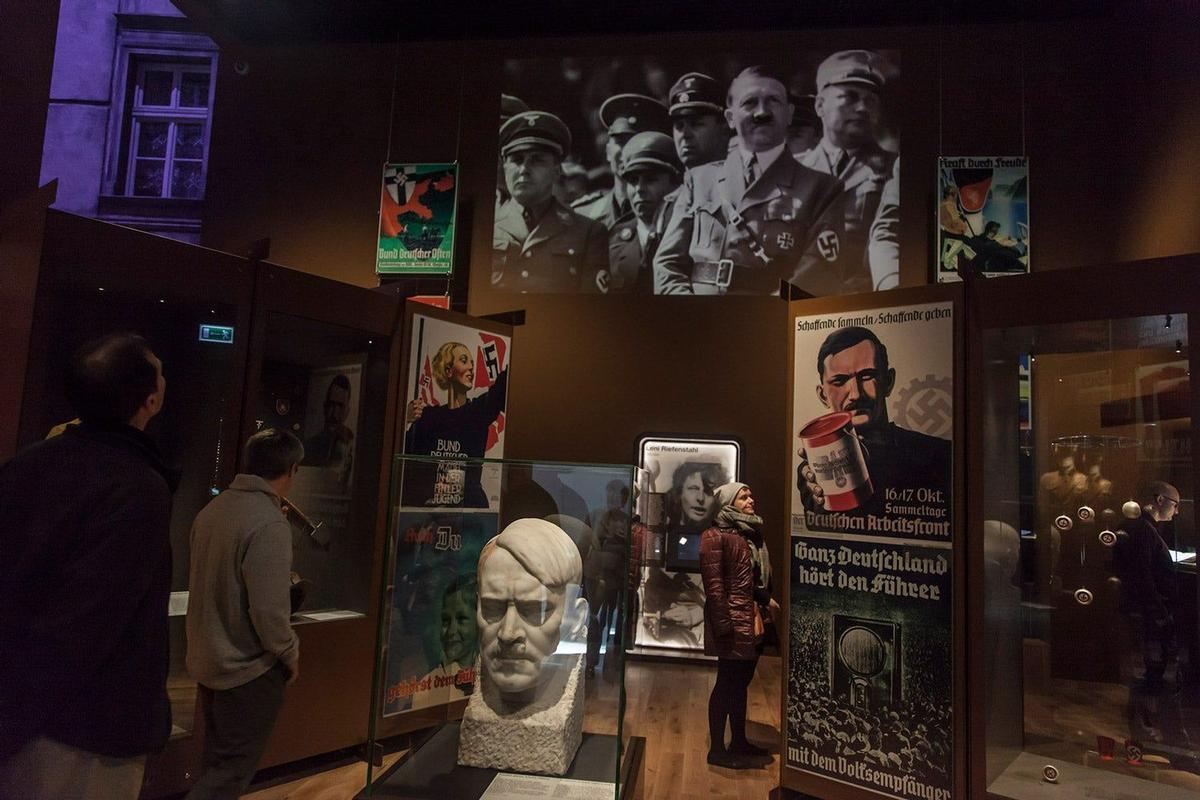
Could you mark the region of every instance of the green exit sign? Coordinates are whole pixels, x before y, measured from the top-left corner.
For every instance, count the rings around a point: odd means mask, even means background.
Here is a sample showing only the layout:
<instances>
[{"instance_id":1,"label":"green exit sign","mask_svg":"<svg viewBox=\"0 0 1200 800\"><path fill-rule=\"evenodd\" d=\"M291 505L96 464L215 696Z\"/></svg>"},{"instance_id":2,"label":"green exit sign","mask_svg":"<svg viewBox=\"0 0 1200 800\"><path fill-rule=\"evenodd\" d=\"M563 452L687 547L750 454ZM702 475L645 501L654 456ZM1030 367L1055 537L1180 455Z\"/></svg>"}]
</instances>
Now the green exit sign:
<instances>
[{"instance_id":1,"label":"green exit sign","mask_svg":"<svg viewBox=\"0 0 1200 800\"><path fill-rule=\"evenodd\" d=\"M199 341L205 342L216 343L232 344L234 340L234 328L230 326L206 325L199 325Z\"/></svg>"}]
</instances>

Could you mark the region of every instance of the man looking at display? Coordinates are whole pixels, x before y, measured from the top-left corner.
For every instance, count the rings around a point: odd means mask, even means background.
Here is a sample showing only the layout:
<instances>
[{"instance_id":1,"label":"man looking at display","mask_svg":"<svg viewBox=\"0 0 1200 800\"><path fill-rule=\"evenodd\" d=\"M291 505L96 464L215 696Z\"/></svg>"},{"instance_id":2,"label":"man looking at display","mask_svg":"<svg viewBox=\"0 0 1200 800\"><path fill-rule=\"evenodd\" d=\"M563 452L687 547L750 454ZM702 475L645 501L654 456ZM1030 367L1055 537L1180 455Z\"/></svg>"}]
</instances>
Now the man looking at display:
<instances>
[{"instance_id":1,"label":"man looking at display","mask_svg":"<svg viewBox=\"0 0 1200 800\"><path fill-rule=\"evenodd\" d=\"M1164 678L1168 663L1176 656L1175 625L1171 610L1175 600L1175 571L1170 552L1161 532L1161 526L1172 521L1178 512L1180 493L1176 487L1166 482L1157 482L1150 487L1148 502L1137 516L1122 521L1118 538L1114 548L1113 566L1120 581L1120 609L1130 622L1141 649L1144 665L1144 687L1151 694L1161 693L1165 685ZM1136 514L1136 503L1130 503L1131 511Z\"/></svg>"},{"instance_id":2,"label":"man looking at display","mask_svg":"<svg viewBox=\"0 0 1200 800\"><path fill-rule=\"evenodd\" d=\"M292 685L299 677L299 642L290 625L291 528L281 508L305 454L301 442L287 430L267 428L251 436L244 447L244 471L199 513L192 527L187 624L187 668L199 685L204 707L205 738L200 777L188 795L189 800L238 797L244 792L254 774L282 704L285 684Z\"/></svg>"},{"instance_id":3,"label":"man looking at display","mask_svg":"<svg viewBox=\"0 0 1200 800\"><path fill-rule=\"evenodd\" d=\"M665 133L643 132L631 137L622 151L622 177L626 183L631 212L616 222L609 233L609 271L606 290L610 293L632 292L648 294L653 290L652 263L659 241L659 232L654 224L663 207L664 198L678 186L681 171L672 140Z\"/></svg>"},{"instance_id":4,"label":"man looking at display","mask_svg":"<svg viewBox=\"0 0 1200 800\"><path fill-rule=\"evenodd\" d=\"M58 436L30 447L0 469L0 550L5 558L0 584L0 798L136 798L141 789L146 754L159 751L166 743L172 724L166 686L169 659L167 610L171 573L170 523L171 497L179 475L166 467L145 428L164 406L165 386L161 363L144 338L132 334L114 334L83 346L71 359L66 382L67 397L81 421Z\"/></svg>"},{"instance_id":5,"label":"man looking at display","mask_svg":"<svg viewBox=\"0 0 1200 800\"><path fill-rule=\"evenodd\" d=\"M571 146L570 132L560 118L546 112L531 111L514 115L500 129L500 139L505 178L511 197L497 209L494 223L492 285L498 291L529 292L550 292L603 291L596 279L607 266L607 232L603 225L576 213L559 202L553 195L563 158Z\"/></svg>"},{"instance_id":6,"label":"man looking at display","mask_svg":"<svg viewBox=\"0 0 1200 800\"><path fill-rule=\"evenodd\" d=\"M817 366L819 381L815 390L820 403L831 411L849 412L854 430L865 446L865 457L871 481L875 488L872 498L857 509L857 513L883 514L889 488L897 498L915 498L919 491L923 497L940 496L944 502L950 486L951 446L948 440L905 429L890 421L887 401L896 385L896 370L889 365L887 348L871 330L861 327L846 327L838 330L827 337L818 351ZM820 509L824 501L824 494L802 450L796 480L807 508Z\"/></svg>"},{"instance_id":7,"label":"man looking at display","mask_svg":"<svg viewBox=\"0 0 1200 800\"><path fill-rule=\"evenodd\" d=\"M723 161L692 167L685 177L654 262L655 292L661 294L777 294L781 280L788 280L811 294L820 295L845 291L840 240L843 213L837 202L841 189L837 180L800 165L785 148L792 110L783 81L761 65L742 70L729 87L725 115L728 126L737 136L738 144Z\"/></svg>"}]
</instances>

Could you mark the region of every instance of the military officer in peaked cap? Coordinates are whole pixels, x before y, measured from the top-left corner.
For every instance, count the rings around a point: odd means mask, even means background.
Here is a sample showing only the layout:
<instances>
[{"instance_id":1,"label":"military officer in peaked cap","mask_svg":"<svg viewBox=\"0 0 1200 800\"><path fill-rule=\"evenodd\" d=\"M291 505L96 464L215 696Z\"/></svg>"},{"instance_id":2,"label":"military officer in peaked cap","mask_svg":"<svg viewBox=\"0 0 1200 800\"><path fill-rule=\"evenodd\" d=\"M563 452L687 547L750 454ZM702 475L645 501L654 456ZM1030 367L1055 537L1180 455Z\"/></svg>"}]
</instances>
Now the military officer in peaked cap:
<instances>
[{"instance_id":1,"label":"military officer in peaked cap","mask_svg":"<svg viewBox=\"0 0 1200 800\"><path fill-rule=\"evenodd\" d=\"M578 213L601 222L610 229L621 217L630 212L627 189L622 180L620 158L621 150L633 135L645 131L669 132L669 126L666 106L654 98L638 94L619 94L608 98L601 106L599 112L600 121L607 131L605 153L613 178L612 189L591 193L578 199L572 206Z\"/></svg>"},{"instance_id":2,"label":"military officer in peaked cap","mask_svg":"<svg viewBox=\"0 0 1200 800\"><path fill-rule=\"evenodd\" d=\"M665 197L678 186L682 170L672 138L655 130L635 134L625 145L621 153L622 177L626 184L631 211L616 222L609 234L609 270L607 291L611 293L652 293L652 262L659 242L660 232L655 225Z\"/></svg>"},{"instance_id":3,"label":"military officer in peaked cap","mask_svg":"<svg viewBox=\"0 0 1200 800\"><path fill-rule=\"evenodd\" d=\"M671 121L676 151L681 162L687 168L725 159L728 149L732 132L724 119L725 101L723 88L710 76L697 72L689 72L679 78L671 89L668 113Z\"/></svg>"},{"instance_id":4,"label":"military officer in peaked cap","mask_svg":"<svg viewBox=\"0 0 1200 800\"><path fill-rule=\"evenodd\" d=\"M492 283L497 291L550 293L557 292L602 291L597 279L607 265L607 235L603 226L574 212L556 199L553 192L565 154L570 151L571 137L568 128L556 115L539 111L527 111L515 115L500 128L500 147L506 186L511 197L497 209L494 225Z\"/></svg>"},{"instance_id":5,"label":"military officer in peaked cap","mask_svg":"<svg viewBox=\"0 0 1200 800\"><path fill-rule=\"evenodd\" d=\"M500 124L502 125L515 115L530 110L527 104L516 96L501 93ZM504 180L503 162L501 158L497 165L497 182L495 206L497 210L502 203L510 198Z\"/></svg>"},{"instance_id":6,"label":"military officer in peaked cap","mask_svg":"<svg viewBox=\"0 0 1200 800\"><path fill-rule=\"evenodd\" d=\"M764 67L755 66L742 71L729 86L725 116L738 141L724 160L698 166L688 170L653 263L656 294L777 294L780 279L788 280L814 296L842 292L846 283L841 256L842 210L838 202L842 189L838 180L798 164L785 145L792 110L783 81Z\"/></svg>"},{"instance_id":7,"label":"military officer in peaked cap","mask_svg":"<svg viewBox=\"0 0 1200 800\"><path fill-rule=\"evenodd\" d=\"M896 155L879 146L876 138L881 112L881 99L884 83L877 54L866 50L848 50L831 54L817 69L814 109L822 121L823 133L819 144L798 157L802 164L837 178L843 183L846 237L844 247L848 258L865 260L869 230L876 216L884 186L892 175ZM862 290L890 287L876 284L864 269Z\"/></svg>"},{"instance_id":8,"label":"military officer in peaked cap","mask_svg":"<svg viewBox=\"0 0 1200 800\"><path fill-rule=\"evenodd\" d=\"M700 72L690 72L681 76L670 89L668 111L671 121L676 152L685 169L724 159L728 153L732 132L724 117L724 92L716 80ZM678 192L677 188L665 200L656 226L660 237L671 215Z\"/></svg>"}]
</instances>

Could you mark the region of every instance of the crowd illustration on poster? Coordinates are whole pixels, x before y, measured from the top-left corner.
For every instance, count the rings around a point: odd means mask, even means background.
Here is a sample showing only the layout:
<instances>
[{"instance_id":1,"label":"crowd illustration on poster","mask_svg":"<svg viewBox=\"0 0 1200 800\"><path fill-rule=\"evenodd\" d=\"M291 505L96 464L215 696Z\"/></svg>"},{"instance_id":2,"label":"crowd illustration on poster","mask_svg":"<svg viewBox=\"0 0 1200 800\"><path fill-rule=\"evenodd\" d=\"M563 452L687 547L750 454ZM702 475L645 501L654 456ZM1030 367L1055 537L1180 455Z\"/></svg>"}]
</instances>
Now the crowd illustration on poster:
<instances>
[{"instance_id":1,"label":"crowd illustration on poster","mask_svg":"<svg viewBox=\"0 0 1200 800\"><path fill-rule=\"evenodd\" d=\"M934 303L795 319L791 552L785 765L905 800L948 800L953 782L952 555L953 317L950 303Z\"/></svg>"}]
</instances>

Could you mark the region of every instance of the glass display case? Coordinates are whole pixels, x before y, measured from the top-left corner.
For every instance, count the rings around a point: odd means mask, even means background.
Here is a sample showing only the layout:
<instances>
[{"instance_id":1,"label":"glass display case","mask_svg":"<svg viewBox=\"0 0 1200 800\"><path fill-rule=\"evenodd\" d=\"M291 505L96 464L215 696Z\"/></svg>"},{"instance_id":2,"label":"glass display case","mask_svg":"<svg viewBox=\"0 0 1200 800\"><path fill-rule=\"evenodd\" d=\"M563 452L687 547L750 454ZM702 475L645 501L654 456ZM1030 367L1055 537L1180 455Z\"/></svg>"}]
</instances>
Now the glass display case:
<instances>
[{"instance_id":1,"label":"glass display case","mask_svg":"<svg viewBox=\"0 0 1200 800\"><path fill-rule=\"evenodd\" d=\"M1193 408L1189 327L1194 315L1175 313L983 328L980 343L981 451L977 461L982 523L982 609L985 634L981 641L982 697L974 703L984 712L986 785L989 796L1017 799L1107 797L1195 798L1200 795L1200 658L1198 649ZM1069 321L1076 311L1071 309L1052 316Z\"/></svg>"},{"instance_id":2,"label":"glass display case","mask_svg":"<svg viewBox=\"0 0 1200 800\"><path fill-rule=\"evenodd\" d=\"M635 783L643 743L624 728L626 611L631 580L629 550L641 527L631 523L634 467L400 456L395 458L370 725L370 753L396 733L412 732L409 750L386 771L370 766L364 796L467 800L520 787L552 796L623 798ZM488 503L467 508L463 480L480 480ZM404 500L420 495L427 504L405 505Z\"/></svg>"},{"instance_id":3,"label":"glass display case","mask_svg":"<svg viewBox=\"0 0 1200 800\"><path fill-rule=\"evenodd\" d=\"M197 689L185 670L185 619L188 603L189 534L192 521L201 508L232 479L236 470L242 395L248 349L254 269L245 259L205 250L136 231L55 212L48 217L22 406L19 443L23 447L58 432L75 417L66 397L64 382L70 356L81 344L107 334L132 331L146 337L161 362L167 385L163 409L146 428L167 462L180 470L181 481L173 496L170 537L173 560L169 624L170 667L167 686L173 722L167 757L199 751L195 738ZM185 769L163 771L157 762L148 768L146 797L177 790ZM86 256L77 251L80 241L89 243ZM183 765L191 755L175 760Z\"/></svg>"},{"instance_id":4,"label":"glass display case","mask_svg":"<svg viewBox=\"0 0 1200 800\"><path fill-rule=\"evenodd\" d=\"M241 425L242 441L266 425L283 427L298 435L306 451L287 503L293 530L293 624L304 660L304 677L290 688L259 769L360 745L365 740L375 641L378 576L384 544L400 346L398 298L261 261L256 267L255 302Z\"/></svg>"},{"instance_id":5,"label":"glass display case","mask_svg":"<svg viewBox=\"0 0 1200 800\"><path fill-rule=\"evenodd\" d=\"M306 450L289 499L289 518L293 524L293 610L297 622L320 621L366 615L370 584L361 577L368 572L372 552L376 506L373 499L378 491L384 404L387 394L387 371L371 368L388 360L389 339L366 331L287 313L268 311L261 367L258 374L254 427L281 427L298 435Z\"/></svg>"},{"instance_id":6,"label":"glass display case","mask_svg":"<svg viewBox=\"0 0 1200 800\"><path fill-rule=\"evenodd\" d=\"M167 688L173 727L166 750L147 765L144 795L148 798L176 792L186 784L187 766L199 760L197 685L187 674L185 623L191 524L201 508L233 478L238 461L241 409L251 328L254 267L248 260L57 211L47 214L20 420L19 445L25 447L58 432L75 417L63 385L68 361L79 345L110 333L133 331L146 338L161 361L167 388L162 410L146 429L167 463L180 470L180 483L173 496L169 533L173 562L168 624L169 662Z\"/></svg>"}]
</instances>

